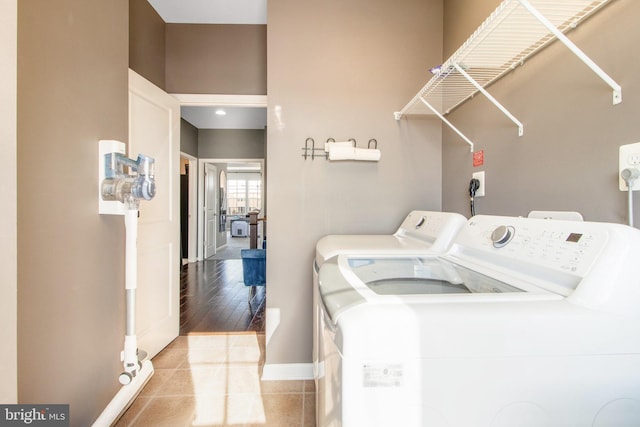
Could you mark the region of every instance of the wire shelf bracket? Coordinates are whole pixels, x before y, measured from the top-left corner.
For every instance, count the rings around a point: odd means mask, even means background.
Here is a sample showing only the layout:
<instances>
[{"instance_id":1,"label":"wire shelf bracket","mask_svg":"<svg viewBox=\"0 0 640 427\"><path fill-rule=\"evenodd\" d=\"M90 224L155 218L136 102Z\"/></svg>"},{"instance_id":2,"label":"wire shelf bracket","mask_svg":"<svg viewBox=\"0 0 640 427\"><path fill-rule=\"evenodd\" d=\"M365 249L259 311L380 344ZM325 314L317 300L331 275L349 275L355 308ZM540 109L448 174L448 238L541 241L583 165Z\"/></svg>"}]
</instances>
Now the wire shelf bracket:
<instances>
[{"instance_id":1,"label":"wire shelf bracket","mask_svg":"<svg viewBox=\"0 0 640 427\"><path fill-rule=\"evenodd\" d=\"M564 34L612 0L561 0L557 1L537 0L504 0L467 41L445 62L428 82L401 111L394 113L396 121L407 115L435 114L469 144L472 152L474 143L444 117L453 110L480 92L517 126L519 137L524 134L524 125L487 91L486 87L517 67L552 41L557 39L562 43L606 84L613 90L613 105L619 104L622 100L622 87L571 41Z\"/></svg>"},{"instance_id":2,"label":"wire shelf bracket","mask_svg":"<svg viewBox=\"0 0 640 427\"><path fill-rule=\"evenodd\" d=\"M588 67L609 86L610 86L613 92L613 104L616 105L622 102L622 89L620 85L603 70L578 47L559 30L543 15L527 0L517 0L534 16L560 41Z\"/></svg>"},{"instance_id":3,"label":"wire shelf bracket","mask_svg":"<svg viewBox=\"0 0 640 427\"><path fill-rule=\"evenodd\" d=\"M434 107L430 104L422 97L418 98L437 116L454 131L466 142L470 145L470 151L473 152L474 148L474 143L467 137L445 117Z\"/></svg>"}]
</instances>

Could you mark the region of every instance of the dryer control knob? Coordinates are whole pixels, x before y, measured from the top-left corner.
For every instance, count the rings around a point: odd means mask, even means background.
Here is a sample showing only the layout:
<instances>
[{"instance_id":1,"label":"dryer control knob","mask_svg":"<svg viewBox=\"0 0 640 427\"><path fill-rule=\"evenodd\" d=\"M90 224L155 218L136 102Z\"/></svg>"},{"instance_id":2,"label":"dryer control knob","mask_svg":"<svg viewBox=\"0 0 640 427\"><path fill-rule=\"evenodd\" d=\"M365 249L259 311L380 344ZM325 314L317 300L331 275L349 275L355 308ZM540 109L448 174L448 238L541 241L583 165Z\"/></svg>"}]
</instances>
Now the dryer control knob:
<instances>
[{"instance_id":1,"label":"dryer control knob","mask_svg":"<svg viewBox=\"0 0 640 427\"><path fill-rule=\"evenodd\" d=\"M513 227L510 227L502 225L499 226L492 232L491 237L494 247L498 248L504 246L510 242L513 237L515 230Z\"/></svg>"}]
</instances>

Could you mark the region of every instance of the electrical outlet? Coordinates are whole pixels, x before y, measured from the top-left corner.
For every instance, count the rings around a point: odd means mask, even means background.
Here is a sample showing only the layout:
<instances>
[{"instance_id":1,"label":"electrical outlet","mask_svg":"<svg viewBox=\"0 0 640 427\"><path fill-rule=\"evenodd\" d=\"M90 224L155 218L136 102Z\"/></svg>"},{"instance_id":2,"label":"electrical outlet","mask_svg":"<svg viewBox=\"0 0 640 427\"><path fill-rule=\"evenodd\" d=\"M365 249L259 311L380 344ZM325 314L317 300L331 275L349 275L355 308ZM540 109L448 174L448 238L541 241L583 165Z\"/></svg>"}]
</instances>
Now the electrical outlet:
<instances>
[{"instance_id":1,"label":"electrical outlet","mask_svg":"<svg viewBox=\"0 0 640 427\"><path fill-rule=\"evenodd\" d=\"M640 142L631 144L623 145L619 147L619 172L618 170L619 188L620 191L627 191L627 185L620 175L623 170L627 168L635 168L640 170ZM640 178L634 182L632 190L640 190Z\"/></svg>"},{"instance_id":2,"label":"electrical outlet","mask_svg":"<svg viewBox=\"0 0 640 427\"><path fill-rule=\"evenodd\" d=\"M479 186L478 190L476 192L475 197L481 197L485 196L485 173L486 172L482 171L481 172L477 172L473 173L472 178L476 179L478 180L480 185Z\"/></svg>"}]
</instances>

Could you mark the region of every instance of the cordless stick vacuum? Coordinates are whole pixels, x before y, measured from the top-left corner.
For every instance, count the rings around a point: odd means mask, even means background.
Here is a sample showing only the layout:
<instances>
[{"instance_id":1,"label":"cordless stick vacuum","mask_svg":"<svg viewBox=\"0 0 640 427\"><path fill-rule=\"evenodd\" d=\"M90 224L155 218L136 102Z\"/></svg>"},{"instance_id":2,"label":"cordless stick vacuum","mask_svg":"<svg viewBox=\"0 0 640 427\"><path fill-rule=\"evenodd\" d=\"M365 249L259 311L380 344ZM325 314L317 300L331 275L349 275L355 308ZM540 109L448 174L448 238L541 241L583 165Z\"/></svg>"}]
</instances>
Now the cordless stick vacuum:
<instances>
[{"instance_id":1,"label":"cordless stick vacuum","mask_svg":"<svg viewBox=\"0 0 640 427\"><path fill-rule=\"evenodd\" d=\"M135 162L120 153L107 153L105 157L105 178L102 182L102 199L109 201L118 201L124 204L125 210L124 214L126 234L125 282L126 296L126 331L124 349L121 356L124 366L124 372L119 375L119 382L124 385L129 384L142 366L140 360L146 359L146 352L138 353L135 325L135 294L137 286L137 236L139 204L141 200L151 200L155 194L154 167L154 159L150 157L140 154ZM129 168L135 175L125 173L124 167Z\"/></svg>"},{"instance_id":2,"label":"cordless stick vacuum","mask_svg":"<svg viewBox=\"0 0 640 427\"><path fill-rule=\"evenodd\" d=\"M98 152L99 162L99 214L124 215L126 237L125 256L126 326L124 348L120 355L125 370L118 376L122 387L95 422L94 427L110 426L124 413L154 373L152 362L146 358L146 352L138 349L135 319L137 276L137 240L139 204L141 200L152 200L155 194L154 167L154 158L140 154L135 161L125 156L125 143L113 140L100 140Z\"/></svg>"}]
</instances>

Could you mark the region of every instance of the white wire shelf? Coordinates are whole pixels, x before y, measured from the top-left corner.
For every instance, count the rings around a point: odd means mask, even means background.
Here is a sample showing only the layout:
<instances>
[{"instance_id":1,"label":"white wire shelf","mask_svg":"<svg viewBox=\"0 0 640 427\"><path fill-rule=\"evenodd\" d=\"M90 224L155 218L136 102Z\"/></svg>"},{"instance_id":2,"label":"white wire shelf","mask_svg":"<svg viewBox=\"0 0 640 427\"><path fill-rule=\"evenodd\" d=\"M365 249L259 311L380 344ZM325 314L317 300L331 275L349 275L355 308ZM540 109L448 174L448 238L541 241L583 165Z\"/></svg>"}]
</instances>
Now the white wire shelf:
<instances>
[{"instance_id":1,"label":"white wire shelf","mask_svg":"<svg viewBox=\"0 0 640 427\"><path fill-rule=\"evenodd\" d=\"M473 148L474 143L444 117L467 100L481 92L517 126L519 136L524 134L523 124L486 91L486 87L519 65L553 40L558 39L564 44L612 89L614 105L622 101L621 87L573 43L564 34L606 4L614 0L504 0L498 7L464 44L445 62L429 81L403 109L395 114L397 120L407 115L435 114L439 117Z\"/></svg>"}]
</instances>

